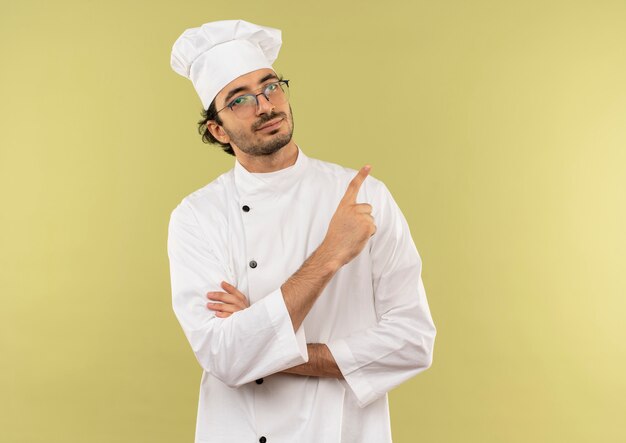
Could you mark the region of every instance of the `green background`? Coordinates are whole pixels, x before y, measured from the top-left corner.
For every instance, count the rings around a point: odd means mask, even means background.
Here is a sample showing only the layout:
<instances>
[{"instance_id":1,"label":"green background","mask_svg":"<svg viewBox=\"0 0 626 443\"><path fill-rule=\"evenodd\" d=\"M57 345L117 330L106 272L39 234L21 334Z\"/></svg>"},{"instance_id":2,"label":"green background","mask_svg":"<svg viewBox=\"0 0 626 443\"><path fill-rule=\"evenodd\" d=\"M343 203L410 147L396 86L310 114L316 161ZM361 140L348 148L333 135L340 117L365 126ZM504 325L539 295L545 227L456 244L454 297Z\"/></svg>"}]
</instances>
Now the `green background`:
<instances>
[{"instance_id":1,"label":"green background","mask_svg":"<svg viewBox=\"0 0 626 443\"><path fill-rule=\"evenodd\" d=\"M387 184L407 218L424 263L423 276L438 334L432 368L390 393L395 442L626 442L626 274L625 270L626 222L626 4L622 1L318 1L314 2L206 1L2 1L0 17L0 199L0 439L4 442L192 442L201 372L172 311L166 241L170 211L185 196L233 166L233 158L201 142L195 130L201 105L190 83L169 68L170 47L183 30L213 20L238 18L282 29L284 44L275 69L291 80L296 140L307 155L355 168L371 162L373 175Z\"/></svg>"}]
</instances>

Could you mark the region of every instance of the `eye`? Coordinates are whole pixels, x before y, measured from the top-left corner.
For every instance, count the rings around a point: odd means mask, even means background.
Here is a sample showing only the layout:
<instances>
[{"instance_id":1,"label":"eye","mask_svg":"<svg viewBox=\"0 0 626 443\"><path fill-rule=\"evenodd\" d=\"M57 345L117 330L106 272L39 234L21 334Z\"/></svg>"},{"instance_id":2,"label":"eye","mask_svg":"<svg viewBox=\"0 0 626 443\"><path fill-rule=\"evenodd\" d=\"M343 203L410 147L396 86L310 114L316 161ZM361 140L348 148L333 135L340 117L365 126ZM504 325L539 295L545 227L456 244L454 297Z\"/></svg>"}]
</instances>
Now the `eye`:
<instances>
[{"instance_id":1,"label":"eye","mask_svg":"<svg viewBox=\"0 0 626 443\"><path fill-rule=\"evenodd\" d=\"M266 91L270 92L274 92L278 87L278 83L272 83L267 86Z\"/></svg>"},{"instance_id":2,"label":"eye","mask_svg":"<svg viewBox=\"0 0 626 443\"><path fill-rule=\"evenodd\" d=\"M254 101L254 97L251 95L244 95L234 99L231 103L231 107L243 106L250 103Z\"/></svg>"}]
</instances>

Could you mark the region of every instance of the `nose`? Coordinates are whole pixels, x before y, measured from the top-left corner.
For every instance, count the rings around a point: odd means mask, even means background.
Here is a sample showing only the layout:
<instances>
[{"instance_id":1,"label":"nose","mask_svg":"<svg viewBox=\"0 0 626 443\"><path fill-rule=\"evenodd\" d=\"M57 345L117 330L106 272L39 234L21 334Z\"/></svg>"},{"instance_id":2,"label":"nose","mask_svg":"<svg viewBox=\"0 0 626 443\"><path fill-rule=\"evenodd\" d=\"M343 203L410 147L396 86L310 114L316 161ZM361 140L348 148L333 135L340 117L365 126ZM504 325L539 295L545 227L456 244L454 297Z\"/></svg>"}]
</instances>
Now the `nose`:
<instances>
[{"instance_id":1,"label":"nose","mask_svg":"<svg viewBox=\"0 0 626 443\"><path fill-rule=\"evenodd\" d=\"M259 115L265 113L271 113L275 106L274 106L264 94L260 94L258 95L257 96L257 115Z\"/></svg>"}]
</instances>

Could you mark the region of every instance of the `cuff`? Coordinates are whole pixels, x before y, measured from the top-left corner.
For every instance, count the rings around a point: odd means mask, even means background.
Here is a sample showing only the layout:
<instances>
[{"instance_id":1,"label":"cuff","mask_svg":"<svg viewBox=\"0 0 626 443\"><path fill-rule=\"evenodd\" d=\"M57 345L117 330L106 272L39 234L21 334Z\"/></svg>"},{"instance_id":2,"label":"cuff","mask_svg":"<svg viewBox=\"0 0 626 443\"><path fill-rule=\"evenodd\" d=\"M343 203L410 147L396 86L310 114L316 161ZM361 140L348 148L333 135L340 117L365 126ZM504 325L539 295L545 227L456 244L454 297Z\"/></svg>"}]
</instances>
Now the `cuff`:
<instances>
[{"instance_id":1,"label":"cuff","mask_svg":"<svg viewBox=\"0 0 626 443\"><path fill-rule=\"evenodd\" d=\"M261 300L265 307L269 318L275 332L276 337L284 359L285 369L308 362L308 353L304 328L302 325L294 334L292 321L284 301L284 297L280 288L269 294Z\"/></svg>"},{"instance_id":2,"label":"cuff","mask_svg":"<svg viewBox=\"0 0 626 443\"><path fill-rule=\"evenodd\" d=\"M341 372L348 386L356 398L359 407L364 407L375 400L379 397L367 379L362 374L359 370L359 366L352 353L346 341L342 339L338 339L326 344L327 345Z\"/></svg>"}]
</instances>

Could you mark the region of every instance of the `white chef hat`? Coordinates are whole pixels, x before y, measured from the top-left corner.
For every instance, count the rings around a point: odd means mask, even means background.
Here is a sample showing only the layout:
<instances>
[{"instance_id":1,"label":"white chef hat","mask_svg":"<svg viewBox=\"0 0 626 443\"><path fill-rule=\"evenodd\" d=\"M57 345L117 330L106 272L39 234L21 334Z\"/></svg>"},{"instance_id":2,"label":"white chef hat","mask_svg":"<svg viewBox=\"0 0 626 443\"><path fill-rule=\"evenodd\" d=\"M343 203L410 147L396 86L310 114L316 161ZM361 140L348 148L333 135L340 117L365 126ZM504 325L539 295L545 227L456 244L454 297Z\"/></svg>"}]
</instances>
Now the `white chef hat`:
<instances>
[{"instance_id":1,"label":"white chef hat","mask_svg":"<svg viewBox=\"0 0 626 443\"><path fill-rule=\"evenodd\" d=\"M280 30L261 26L241 20L224 20L204 24L200 27L187 29L174 43L171 56L171 65L174 71L192 81L205 109L207 109L220 90L233 80L242 75L263 68L271 68L278 55L282 42Z\"/></svg>"}]
</instances>

